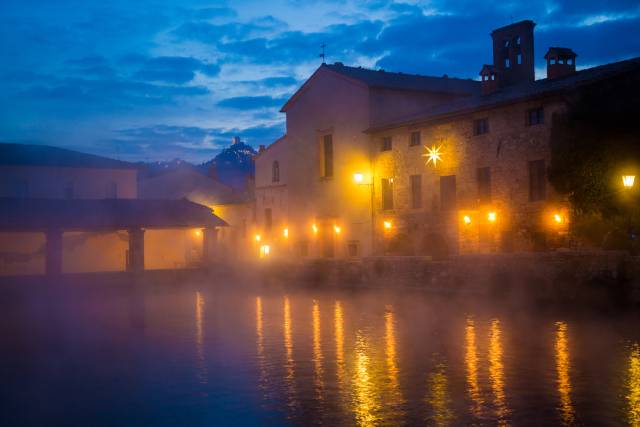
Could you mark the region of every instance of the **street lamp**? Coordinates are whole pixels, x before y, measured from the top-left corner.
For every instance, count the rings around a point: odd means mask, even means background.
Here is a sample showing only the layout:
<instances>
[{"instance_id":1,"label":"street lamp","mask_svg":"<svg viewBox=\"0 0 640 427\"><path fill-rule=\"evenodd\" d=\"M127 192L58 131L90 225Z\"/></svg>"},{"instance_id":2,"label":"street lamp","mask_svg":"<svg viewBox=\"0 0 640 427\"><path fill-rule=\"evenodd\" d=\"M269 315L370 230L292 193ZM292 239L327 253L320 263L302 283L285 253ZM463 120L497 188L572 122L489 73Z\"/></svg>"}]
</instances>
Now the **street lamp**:
<instances>
[{"instance_id":1,"label":"street lamp","mask_svg":"<svg viewBox=\"0 0 640 427\"><path fill-rule=\"evenodd\" d=\"M623 185L625 188L630 189L634 186L635 176L633 175L626 175L622 176Z\"/></svg>"},{"instance_id":2,"label":"street lamp","mask_svg":"<svg viewBox=\"0 0 640 427\"><path fill-rule=\"evenodd\" d=\"M353 177L355 182L358 184L362 184L364 177L362 173L354 173Z\"/></svg>"}]
</instances>

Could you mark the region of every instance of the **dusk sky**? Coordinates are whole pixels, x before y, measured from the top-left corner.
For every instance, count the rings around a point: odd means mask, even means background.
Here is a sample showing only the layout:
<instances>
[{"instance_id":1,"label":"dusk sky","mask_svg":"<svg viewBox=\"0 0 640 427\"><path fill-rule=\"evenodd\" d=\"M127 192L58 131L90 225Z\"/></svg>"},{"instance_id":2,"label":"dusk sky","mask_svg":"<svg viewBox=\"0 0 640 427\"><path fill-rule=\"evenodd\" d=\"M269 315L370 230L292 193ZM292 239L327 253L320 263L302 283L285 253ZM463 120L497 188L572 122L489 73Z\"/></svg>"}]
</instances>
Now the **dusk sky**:
<instances>
[{"instance_id":1,"label":"dusk sky","mask_svg":"<svg viewBox=\"0 0 640 427\"><path fill-rule=\"evenodd\" d=\"M284 102L319 65L320 44L327 43L327 61L429 75L476 78L482 64L491 62L491 29L527 18L536 21L536 77L545 78L543 55L550 45L572 47L578 54L579 69L640 55L640 2L620 0L607 1L575 0L568 2L532 0L526 2L460 1L391 2L381 1L244 1L240 2L120 0L102 2L82 0L3 0L0 4L0 110L0 141L48 144L129 160L168 160L176 157L200 163L211 158L236 135L254 146L271 143L284 132L284 115L278 111Z\"/></svg>"}]
</instances>

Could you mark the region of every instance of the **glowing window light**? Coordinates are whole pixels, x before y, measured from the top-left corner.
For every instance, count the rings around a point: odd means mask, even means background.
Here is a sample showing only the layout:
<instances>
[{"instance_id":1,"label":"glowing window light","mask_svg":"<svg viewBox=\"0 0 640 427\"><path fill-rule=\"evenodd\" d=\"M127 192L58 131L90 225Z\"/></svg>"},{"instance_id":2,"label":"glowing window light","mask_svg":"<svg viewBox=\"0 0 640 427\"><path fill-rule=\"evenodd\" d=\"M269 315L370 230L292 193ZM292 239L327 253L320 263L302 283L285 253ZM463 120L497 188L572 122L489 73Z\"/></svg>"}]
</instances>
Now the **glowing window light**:
<instances>
[{"instance_id":1,"label":"glowing window light","mask_svg":"<svg viewBox=\"0 0 640 427\"><path fill-rule=\"evenodd\" d=\"M634 186L635 176L631 175L624 175L626 176L622 176L623 186L626 188L631 188Z\"/></svg>"},{"instance_id":2,"label":"glowing window light","mask_svg":"<svg viewBox=\"0 0 640 427\"><path fill-rule=\"evenodd\" d=\"M312 224L311 229L312 227L312 232L315 234L319 233L318 232L318 228L316 224Z\"/></svg>"},{"instance_id":3,"label":"glowing window light","mask_svg":"<svg viewBox=\"0 0 640 427\"><path fill-rule=\"evenodd\" d=\"M463 218L463 222L466 224L471 224L472 221L470 216L469 215L465 215Z\"/></svg>"},{"instance_id":4,"label":"glowing window light","mask_svg":"<svg viewBox=\"0 0 640 427\"><path fill-rule=\"evenodd\" d=\"M261 240L261 236L260 234L256 234L255 237L256 242L260 242Z\"/></svg>"},{"instance_id":5,"label":"glowing window light","mask_svg":"<svg viewBox=\"0 0 640 427\"><path fill-rule=\"evenodd\" d=\"M359 184L363 182L364 177L362 173L354 173L353 177L355 182Z\"/></svg>"},{"instance_id":6,"label":"glowing window light","mask_svg":"<svg viewBox=\"0 0 640 427\"><path fill-rule=\"evenodd\" d=\"M560 224L563 222L563 218L561 214L557 213L556 212L553 216L553 219L555 223Z\"/></svg>"},{"instance_id":7,"label":"glowing window light","mask_svg":"<svg viewBox=\"0 0 640 427\"><path fill-rule=\"evenodd\" d=\"M260 251L259 254L260 258L264 258L270 255L270 246L268 245L263 245L260 247Z\"/></svg>"},{"instance_id":8,"label":"glowing window light","mask_svg":"<svg viewBox=\"0 0 640 427\"><path fill-rule=\"evenodd\" d=\"M422 157L427 157L427 161L426 164L433 163L434 166L437 166L438 161L442 162L442 157L441 159L442 154L441 150L441 146L436 147L436 146L429 147L428 146L424 146L428 152L422 155Z\"/></svg>"},{"instance_id":9,"label":"glowing window light","mask_svg":"<svg viewBox=\"0 0 640 427\"><path fill-rule=\"evenodd\" d=\"M334 231L336 234L340 234L341 232L341 227L337 225L334 225Z\"/></svg>"},{"instance_id":10,"label":"glowing window light","mask_svg":"<svg viewBox=\"0 0 640 427\"><path fill-rule=\"evenodd\" d=\"M390 230L392 227L392 222L390 221L384 221L383 224L384 229L386 230Z\"/></svg>"},{"instance_id":11,"label":"glowing window light","mask_svg":"<svg viewBox=\"0 0 640 427\"><path fill-rule=\"evenodd\" d=\"M289 236L289 232L288 228L284 228L283 231L283 236L284 238L288 238Z\"/></svg>"},{"instance_id":12,"label":"glowing window light","mask_svg":"<svg viewBox=\"0 0 640 427\"><path fill-rule=\"evenodd\" d=\"M492 211L488 213L487 218L489 222L495 222L497 218L497 217L496 213Z\"/></svg>"}]
</instances>

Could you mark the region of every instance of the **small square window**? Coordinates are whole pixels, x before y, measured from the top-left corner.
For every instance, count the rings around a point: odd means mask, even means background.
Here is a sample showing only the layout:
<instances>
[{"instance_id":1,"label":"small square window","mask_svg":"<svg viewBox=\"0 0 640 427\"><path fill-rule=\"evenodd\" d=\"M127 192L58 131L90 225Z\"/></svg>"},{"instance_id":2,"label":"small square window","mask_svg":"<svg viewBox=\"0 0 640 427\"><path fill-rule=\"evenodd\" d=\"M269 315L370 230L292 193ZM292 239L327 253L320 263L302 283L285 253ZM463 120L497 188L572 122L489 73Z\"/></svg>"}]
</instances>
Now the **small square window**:
<instances>
[{"instance_id":1,"label":"small square window","mask_svg":"<svg viewBox=\"0 0 640 427\"><path fill-rule=\"evenodd\" d=\"M381 147L381 151L390 151L392 148L392 138L389 136L383 138Z\"/></svg>"},{"instance_id":2,"label":"small square window","mask_svg":"<svg viewBox=\"0 0 640 427\"><path fill-rule=\"evenodd\" d=\"M419 131L413 131L415 132L411 132L409 144L409 146L419 146L421 143L421 132Z\"/></svg>"},{"instance_id":3,"label":"small square window","mask_svg":"<svg viewBox=\"0 0 640 427\"><path fill-rule=\"evenodd\" d=\"M504 61L504 68L506 69L510 68L510 60L509 58L505 58Z\"/></svg>"},{"instance_id":4,"label":"small square window","mask_svg":"<svg viewBox=\"0 0 640 427\"><path fill-rule=\"evenodd\" d=\"M523 54L519 53L517 55L517 64L520 65L522 64L522 55Z\"/></svg>"},{"instance_id":5,"label":"small square window","mask_svg":"<svg viewBox=\"0 0 640 427\"><path fill-rule=\"evenodd\" d=\"M478 119L474 120L473 125L473 132L475 136L485 134L489 132L489 123L488 118L481 118L483 119Z\"/></svg>"}]
</instances>

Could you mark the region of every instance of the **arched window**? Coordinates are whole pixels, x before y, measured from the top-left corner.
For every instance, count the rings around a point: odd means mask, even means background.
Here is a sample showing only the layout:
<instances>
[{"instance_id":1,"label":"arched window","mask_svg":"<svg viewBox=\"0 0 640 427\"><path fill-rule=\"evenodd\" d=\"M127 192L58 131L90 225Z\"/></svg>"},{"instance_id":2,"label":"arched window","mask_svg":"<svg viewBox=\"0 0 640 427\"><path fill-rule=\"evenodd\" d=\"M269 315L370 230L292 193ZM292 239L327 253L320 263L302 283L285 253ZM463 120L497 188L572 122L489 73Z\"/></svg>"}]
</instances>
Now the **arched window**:
<instances>
[{"instance_id":1,"label":"arched window","mask_svg":"<svg viewBox=\"0 0 640 427\"><path fill-rule=\"evenodd\" d=\"M272 182L276 183L280 181L280 174L279 163L278 161L274 161L272 165Z\"/></svg>"}]
</instances>

